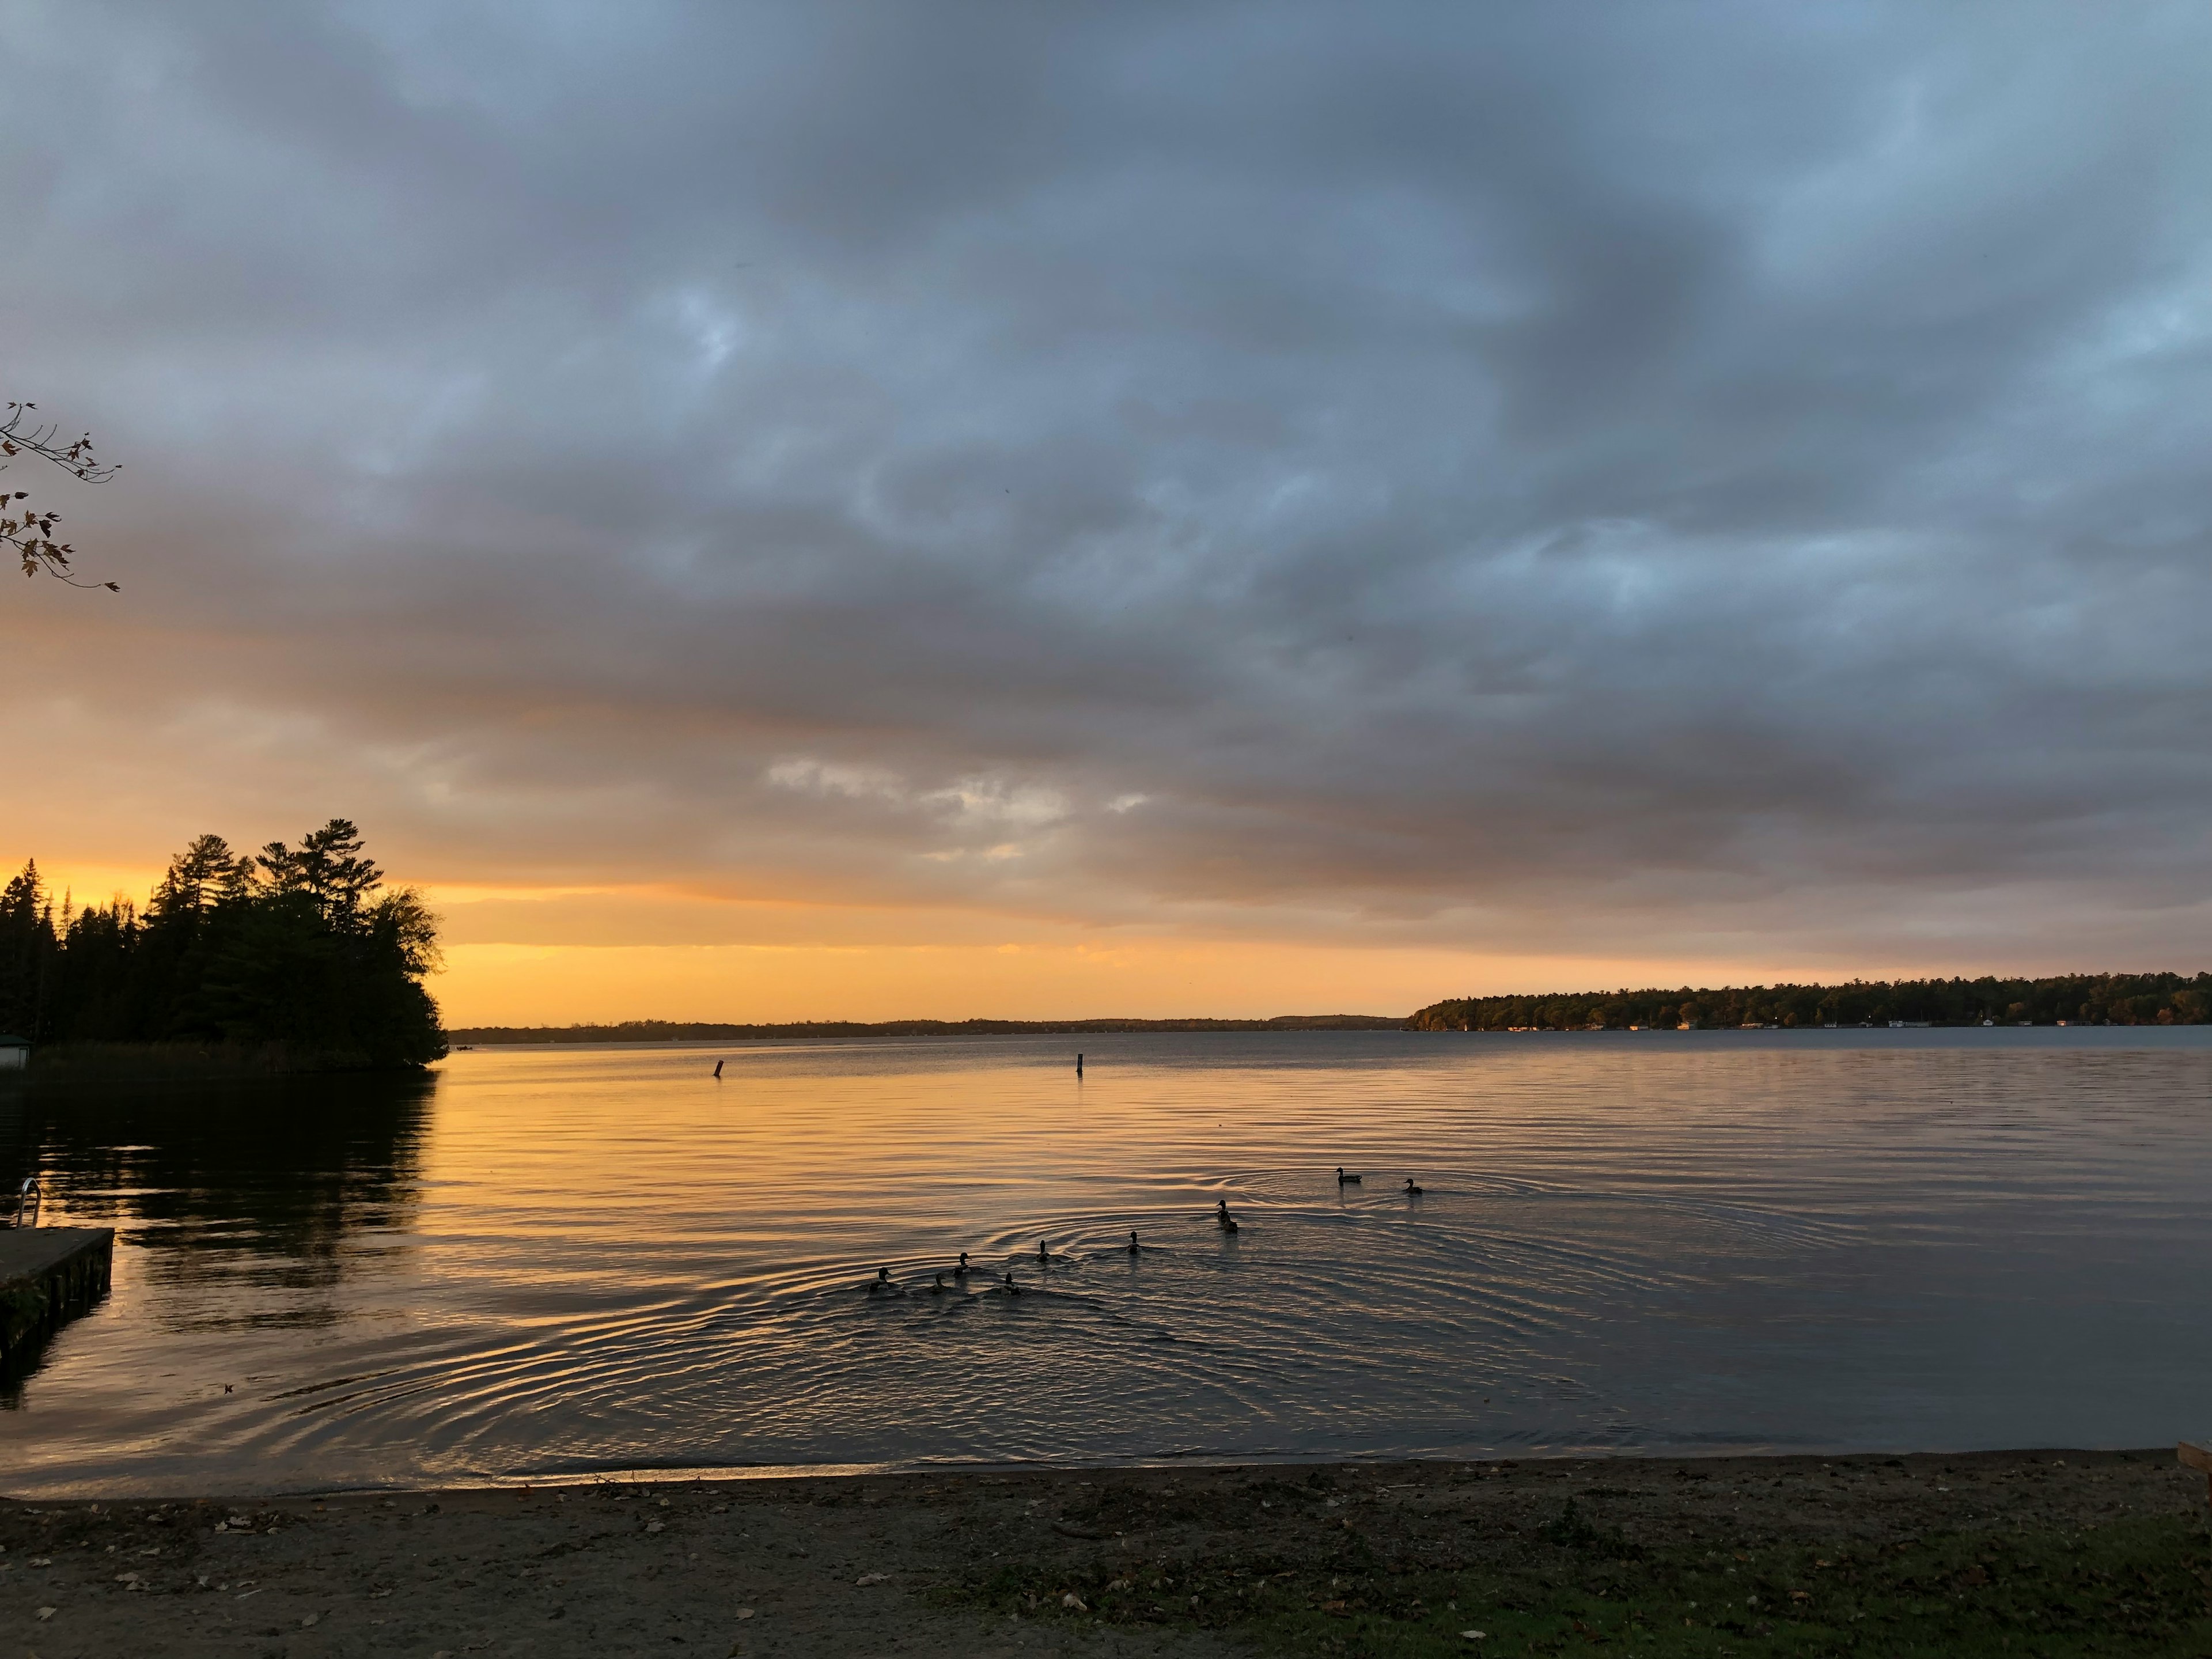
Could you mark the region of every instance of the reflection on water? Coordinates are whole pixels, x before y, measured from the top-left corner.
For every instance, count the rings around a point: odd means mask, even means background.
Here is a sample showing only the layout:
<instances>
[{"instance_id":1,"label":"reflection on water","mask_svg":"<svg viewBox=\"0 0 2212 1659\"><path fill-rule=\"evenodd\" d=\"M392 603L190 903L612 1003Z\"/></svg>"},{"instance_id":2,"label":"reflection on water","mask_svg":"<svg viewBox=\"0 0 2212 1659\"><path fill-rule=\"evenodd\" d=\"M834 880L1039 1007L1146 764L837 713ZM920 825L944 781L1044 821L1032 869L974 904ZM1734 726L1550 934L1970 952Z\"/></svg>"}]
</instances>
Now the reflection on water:
<instances>
[{"instance_id":1,"label":"reflection on water","mask_svg":"<svg viewBox=\"0 0 2212 1659\"><path fill-rule=\"evenodd\" d=\"M1548 1448L2154 1443L2192 1428L2212 1344L2185 1297L2212 1232L2197 1198L2212 1166L2212 1030L1471 1036L1386 1033L1089 1037L1081 1080L1062 1041L1028 1040L686 1050L496 1050L457 1054L431 1082L313 1079L222 1091L16 1088L0 1094L0 1173L41 1172L64 1218L122 1229L110 1303L64 1333L0 1420L11 1490L226 1491L658 1465L1515 1452ZM964 1248L975 1271L932 1287ZM1224 1198L1242 1224L1229 1237L1212 1219ZM902 1292L865 1289L882 1265Z\"/></svg>"},{"instance_id":2,"label":"reflection on water","mask_svg":"<svg viewBox=\"0 0 2212 1659\"><path fill-rule=\"evenodd\" d=\"M49 1222L117 1227L120 1243L144 1250L133 1265L164 1293L149 1311L167 1325L302 1325L333 1322L345 1316L343 1279L368 1269L377 1255L361 1235L407 1227L418 1183L420 1149L435 1079L336 1078L137 1088L78 1084L15 1090L0 1097L0 1170L12 1191L26 1174L40 1173L56 1200Z\"/></svg>"}]
</instances>

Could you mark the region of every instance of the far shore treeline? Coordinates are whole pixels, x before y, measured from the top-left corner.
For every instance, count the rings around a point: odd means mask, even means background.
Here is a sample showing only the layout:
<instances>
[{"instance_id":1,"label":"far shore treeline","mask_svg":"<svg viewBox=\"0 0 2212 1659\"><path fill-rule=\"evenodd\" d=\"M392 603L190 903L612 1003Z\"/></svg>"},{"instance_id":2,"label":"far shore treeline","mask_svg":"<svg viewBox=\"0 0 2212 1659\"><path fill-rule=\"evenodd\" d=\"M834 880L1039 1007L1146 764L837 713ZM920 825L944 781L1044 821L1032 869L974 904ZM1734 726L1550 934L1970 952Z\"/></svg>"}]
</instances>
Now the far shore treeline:
<instances>
[{"instance_id":1,"label":"far shore treeline","mask_svg":"<svg viewBox=\"0 0 2212 1659\"><path fill-rule=\"evenodd\" d=\"M128 899L77 908L46 890L33 862L0 889L0 1028L41 1044L40 1060L66 1063L71 1054L112 1057L118 1045L161 1045L179 1053L216 1048L228 1063L276 1070L378 1069L419 1066L446 1054L438 1008L421 981L437 963L436 921L413 889L386 889L354 824L335 818L292 847L274 841L252 855L235 854L222 836L204 834L173 859L142 912Z\"/></svg>"},{"instance_id":2,"label":"far shore treeline","mask_svg":"<svg viewBox=\"0 0 2212 1659\"><path fill-rule=\"evenodd\" d=\"M2069 975L2036 979L1965 978L1738 988L1653 989L1452 999L1431 1005L1406 1018L1348 1014L1275 1017L1272 1018L915 1019L878 1022L824 1021L747 1024L646 1020L562 1026L481 1026L451 1030L450 1041L467 1045L699 1042L871 1037L1329 1030L1494 1031L1647 1028L1885 1026L1890 1022L1952 1025L2031 1024L2191 1024L2212 1023L2212 975Z\"/></svg>"},{"instance_id":3,"label":"far shore treeline","mask_svg":"<svg viewBox=\"0 0 2212 1659\"><path fill-rule=\"evenodd\" d=\"M1395 1016L1314 1015L1252 1018L1104 1018L1044 1021L973 1018L956 1021L915 1019L880 1022L817 1021L759 1024L687 1023L649 1020L557 1027L490 1026L454 1029L447 1033L452 1042L465 1044L708 1042L771 1039L935 1036L1075 1035L1140 1032L1242 1032L1281 1030L1403 1030L1407 1022Z\"/></svg>"},{"instance_id":4,"label":"far shore treeline","mask_svg":"<svg viewBox=\"0 0 2212 1659\"><path fill-rule=\"evenodd\" d=\"M1410 1029L1436 1031L1769 1026L1790 1028L1919 1024L1962 1025L2033 1024L2196 1024L2212 1022L2212 974L2149 973L2060 975L2037 979L1962 978L1738 988L1663 989L1454 999L1423 1007L1407 1022Z\"/></svg>"}]
</instances>

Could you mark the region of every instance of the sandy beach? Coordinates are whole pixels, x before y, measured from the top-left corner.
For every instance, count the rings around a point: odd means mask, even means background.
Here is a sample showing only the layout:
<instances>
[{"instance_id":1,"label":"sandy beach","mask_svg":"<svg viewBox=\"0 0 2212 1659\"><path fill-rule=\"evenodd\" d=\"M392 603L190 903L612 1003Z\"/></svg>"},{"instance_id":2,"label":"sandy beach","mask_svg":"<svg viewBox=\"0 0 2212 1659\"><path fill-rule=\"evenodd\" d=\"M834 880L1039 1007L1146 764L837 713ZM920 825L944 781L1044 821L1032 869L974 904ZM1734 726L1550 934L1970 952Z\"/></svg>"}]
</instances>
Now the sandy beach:
<instances>
[{"instance_id":1,"label":"sandy beach","mask_svg":"<svg viewBox=\"0 0 2212 1659\"><path fill-rule=\"evenodd\" d=\"M1914 1552L1944 1554L1946 1606L2000 1593L2034 1549L2075 1551L2104 1538L2124 1550L2203 1553L2205 1485L2163 1450L1861 1457L1657 1458L902 1474L701 1482L675 1477L553 1487L230 1500L0 1504L0 1652L54 1659L123 1654L320 1656L910 1655L1206 1655L1238 1652L1551 1651L1545 1622L1591 1641L1616 1602L1662 1650L1714 1650L1881 1613L1838 1612L1844 1580ZM2084 1610L2106 1638L2146 1619L2133 1651L2190 1651L2203 1592L2150 1562L2110 1607ZM2024 1639L2020 1651L2068 1651L2063 1613L2020 1607L2015 1595L1990 1617L2045 1621L2051 1647ZM1562 1586L1589 1598L1589 1618L1540 1605ZM2097 1596L2094 1566L2059 1607ZM1726 1589L1695 1596L1698 1571Z\"/></svg>"}]
</instances>

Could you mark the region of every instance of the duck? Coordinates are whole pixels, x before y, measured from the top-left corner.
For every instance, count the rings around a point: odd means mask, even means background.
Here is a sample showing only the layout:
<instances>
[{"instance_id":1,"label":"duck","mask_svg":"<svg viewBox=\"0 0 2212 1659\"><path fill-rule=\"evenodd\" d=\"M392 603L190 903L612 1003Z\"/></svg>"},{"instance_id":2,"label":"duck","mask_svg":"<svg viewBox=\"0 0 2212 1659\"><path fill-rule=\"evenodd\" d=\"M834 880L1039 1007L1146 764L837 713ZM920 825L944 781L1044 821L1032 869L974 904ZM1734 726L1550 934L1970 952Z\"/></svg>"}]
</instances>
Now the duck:
<instances>
[{"instance_id":1,"label":"duck","mask_svg":"<svg viewBox=\"0 0 2212 1659\"><path fill-rule=\"evenodd\" d=\"M1238 1224L1231 1216L1224 1199L1217 1201L1217 1221L1221 1231L1233 1234L1238 1231Z\"/></svg>"},{"instance_id":2,"label":"duck","mask_svg":"<svg viewBox=\"0 0 2212 1659\"><path fill-rule=\"evenodd\" d=\"M1130 1232L1127 1253L1133 1255L1141 1252L1136 1231L1133 1229Z\"/></svg>"},{"instance_id":3,"label":"duck","mask_svg":"<svg viewBox=\"0 0 2212 1659\"><path fill-rule=\"evenodd\" d=\"M964 1250L960 1253L958 1264L952 1271L956 1277L965 1277L969 1272L969 1254Z\"/></svg>"},{"instance_id":4,"label":"duck","mask_svg":"<svg viewBox=\"0 0 2212 1659\"><path fill-rule=\"evenodd\" d=\"M887 1267L879 1267L875 1280L870 1283L867 1288L870 1295L896 1293L898 1287L892 1283Z\"/></svg>"},{"instance_id":5,"label":"duck","mask_svg":"<svg viewBox=\"0 0 2212 1659\"><path fill-rule=\"evenodd\" d=\"M1403 1192L1408 1195L1421 1195L1425 1189L1409 1177L1405 1182Z\"/></svg>"},{"instance_id":6,"label":"duck","mask_svg":"<svg viewBox=\"0 0 2212 1659\"><path fill-rule=\"evenodd\" d=\"M935 1276L934 1281L930 1288L931 1294L942 1296L948 1288L945 1281L945 1273L939 1271Z\"/></svg>"},{"instance_id":7,"label":"duck","mask_svg":"<svg viewBox=\"0 0 2212 1659\"><path fill-rule=\"evenodd\" d=\"M1004 1277L1003 1286L1006 1293L1010 1296L1019 1296L1023 1291L1010 1269Z\"/></svg>"},{"instance_id":8,"label":"duck","mask_svg":"<svg viewBox=\"0 0 2212 1659\"><path fill-rule=\"evenodd\" d=\"M1050 1258L1046 1241L1041 1239L1038 1246L1037 1257L1040 1264L1048 1263Z\"/></svg>"},{"instance_id":9,"label":"duck","mask_svg":"<svg viewBox=\"0 0 2212 1659\"><path fill-rule=\"evenodd\" d=\"M1347 1174L1342 1166L1337 1166L1336 1177L1340 1186L1349 1184L1360 1184L1364 1177L1359 1174Z\"/></svg>"}]
</instances>

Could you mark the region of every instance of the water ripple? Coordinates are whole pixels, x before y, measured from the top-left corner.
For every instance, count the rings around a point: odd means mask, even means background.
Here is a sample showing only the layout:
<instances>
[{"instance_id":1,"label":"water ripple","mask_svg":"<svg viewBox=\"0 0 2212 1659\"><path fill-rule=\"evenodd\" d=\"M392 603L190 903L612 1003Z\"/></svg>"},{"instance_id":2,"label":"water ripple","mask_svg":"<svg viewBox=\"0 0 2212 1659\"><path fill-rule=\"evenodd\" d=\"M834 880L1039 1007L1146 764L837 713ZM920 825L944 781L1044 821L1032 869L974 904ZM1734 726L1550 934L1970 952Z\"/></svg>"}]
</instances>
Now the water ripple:
<instances>
[{"instance_id":1,"label":"water ripple","mask_svg":"<svg viewBox=\"0 0 2212 1659\"><path fill-rule=\"evenodd\" d=\"M1473 1453L1568 1448L2142 1443L2169 1438L2193 1409L2212 1342L2185 1313L2187 1270L2212 1237L2197 1197L2212 1165L2212 1048L2195 1035L2024 1032L1451 1038L1384 1034L1089 1039L1081 1083L1059 1043L1024 1041L763 1047L732 1054L719 1085L698 1050L487 1051L455 1056L428 1098L328 1100L305 1086L240 1099L0 1097L0 1126L48 1179L57 1213L123 1228L111 1301L64 1333L0 1413L15 1490L238 1490L616 1468ZM325 1139L302 1144L300 1114L319 1113Z\"/></svg>"}]
</instances>

